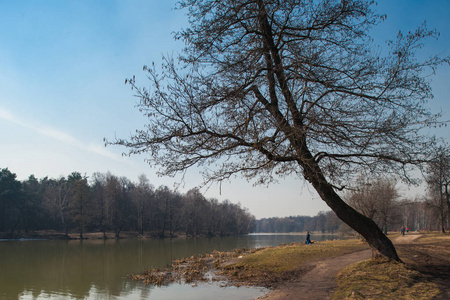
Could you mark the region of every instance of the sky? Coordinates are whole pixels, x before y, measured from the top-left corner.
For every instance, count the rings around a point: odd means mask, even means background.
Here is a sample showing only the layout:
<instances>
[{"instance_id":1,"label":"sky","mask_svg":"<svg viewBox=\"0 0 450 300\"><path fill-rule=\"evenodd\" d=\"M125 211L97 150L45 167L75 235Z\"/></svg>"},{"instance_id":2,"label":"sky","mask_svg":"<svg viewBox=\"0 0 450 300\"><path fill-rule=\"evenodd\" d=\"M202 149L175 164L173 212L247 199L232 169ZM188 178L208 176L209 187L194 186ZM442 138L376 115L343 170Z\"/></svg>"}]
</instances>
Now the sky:
<instances>
[{"instance_id":1,"label":"sky","mask_svg":"<svg viewBox=\"0 0 450 300\"><path fill-rule=\"evenodd\" d=\"M120 0L112 1L68 0L0 0L0 168L7 168L21 180L25 180L32 174L38 178L66 176L75 171L88 176L98 172L124 176L136 182L140 174L145 174L153 186L165 185L173 189L182 178L156 177L156 171L145 163L145 156L122 156L125 148L104 145L103 139L126 138L145 124L145 120L135 107L137 100L125 80L135 75L138 85L146 86L146 79L142 66L160 62L162 55L180 53L183 43L173 39L173 32L188 26L184 11L174 10L175 0ZM202 189L206 197L239 203L258 218L312 215L329 209L310 186L297 177L290 177L268 187L253 185L243 179L235 178L228 182ZM450 23L448 16L450 0L402 0L388 1L382 0L375 8L378 12L387 14L387 20L376 28L373 37L381 42L395 37L399 30L412 31L425 21L429 28L436 28L440 33L440 40L428 42L423 49L424 56L431 53L450 56ZM450 120L450 68L443 65L431 79L435 98L430 105L433 111L442 111L445 120ZM203 182L196 168L185 173L184 182L178 189L183 193ZM422 189L402 187L401 192L410 195L420 193ZM449 128L437 129L433 134L449 138Z\"/></svg>"}]
</instances>

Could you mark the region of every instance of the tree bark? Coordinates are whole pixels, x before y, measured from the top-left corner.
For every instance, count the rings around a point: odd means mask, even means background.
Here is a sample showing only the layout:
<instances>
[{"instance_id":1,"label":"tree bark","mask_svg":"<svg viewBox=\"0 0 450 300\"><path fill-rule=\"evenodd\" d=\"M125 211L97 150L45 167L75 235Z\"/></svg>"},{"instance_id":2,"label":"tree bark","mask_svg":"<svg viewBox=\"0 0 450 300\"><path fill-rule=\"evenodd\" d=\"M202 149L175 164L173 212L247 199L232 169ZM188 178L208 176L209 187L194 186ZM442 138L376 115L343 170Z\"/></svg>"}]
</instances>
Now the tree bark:
<instances>
[{"instance_id":1,"label":"tree bark","mask_svg":"<svg viewBox=\"0 0 450 300\"><path fill-rule=\"evenodd\" d=\"M450 199L449 194L448 187L450 183L447 182L445 185L445 193L447 205L447 220L450 221Z\"/></svg>"},{"instance_id":2,"label":"tree bark","mask_svg":"<svg viewBox=\"0 0 450 300\"><path fill-rule=\"evenodd\" d=\"M320 196L335 213L340 219L365 238L372 250L372 258L383 257L401 262L396 250L391 240L387 237L373 220L361 214L354 209L342 200L342 199L334 190L331 184L328 183L321 170L317 162L313 160L313 159L309 151L305 153L310 158L300 163L305 171L304 170L305 177L313 186Z\"/></svg>"}]
</instances>

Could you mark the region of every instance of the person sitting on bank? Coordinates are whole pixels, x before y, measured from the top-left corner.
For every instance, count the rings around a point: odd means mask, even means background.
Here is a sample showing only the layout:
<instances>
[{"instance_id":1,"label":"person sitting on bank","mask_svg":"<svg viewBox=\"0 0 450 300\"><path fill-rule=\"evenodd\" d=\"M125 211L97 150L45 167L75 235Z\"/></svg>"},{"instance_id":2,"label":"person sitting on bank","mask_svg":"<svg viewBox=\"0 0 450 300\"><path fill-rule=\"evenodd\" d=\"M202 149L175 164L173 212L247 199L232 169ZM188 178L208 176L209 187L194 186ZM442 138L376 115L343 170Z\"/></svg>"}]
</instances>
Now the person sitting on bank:
<instances>
[{"instance_id":1,"label":"person sitting on bank","mask_svg":"<svg viewBox=\"0 0 450 300\"><path fill-rule=\"evenodd\" d=\"M308 230L306 237L306 244L308 245L312 244L311 240L310 239L310 233Z\"/></svg>"}]
</instances>

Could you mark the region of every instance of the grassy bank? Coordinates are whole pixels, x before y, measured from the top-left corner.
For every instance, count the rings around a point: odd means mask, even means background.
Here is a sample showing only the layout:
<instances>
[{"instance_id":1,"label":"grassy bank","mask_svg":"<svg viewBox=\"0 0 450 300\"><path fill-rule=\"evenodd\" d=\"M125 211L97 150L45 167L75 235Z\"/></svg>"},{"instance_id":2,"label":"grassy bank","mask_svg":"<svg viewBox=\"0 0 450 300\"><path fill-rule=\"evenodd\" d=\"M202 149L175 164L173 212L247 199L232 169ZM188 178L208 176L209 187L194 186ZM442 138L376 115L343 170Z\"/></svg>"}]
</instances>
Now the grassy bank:
<instances>
[{"instance_id":1,"label":"grassy bank","mask_svg":"<svg viewBox=\"0 0 450 300\"><path fill-rule=\"evenodd\" d=\"M289 281L298 278L313 267L312 262L328 258L336 257L353 252L368 249L367 244L355 239L350 240L341 240L317 242L308 246L303 243L294 243L287 245L283 245L276 247L269 247L247 255L223 265L221 273L239 284L254 285L269 287L273 288L283 281Z\"/></svg>"},{"instance_id":2,"label":"grassy bank","mask_svg":"<svg viewBox=\"0 0 450 300\"><path fill-rule=\"evenodd\" d=\"M214 269L215 273L226 278L234 285L248 285L261 286L276 289L284 283L284 288L294 285L301 280L301 276L313 268L316 263L322 262L348 254L369 248L367 244L356 239L344 240L317 242L307 247L304 243L293 243L286 245L256 249L242 249L231 252L216 252L198 257L174 261L172 268L163 270L151 270L139 275L133 275L132 278L152 284L165 284L177 280L187 282L198 280L208 280L203 274ZM433 299L437 296L447 300L446 295L450 292L448 279L450 278L450 235L434 234L422 234L420 239L402 239L395 235L390 235L391 239L395 239L400 242L396 246L404 263L400 263L381 259L372 259L353 264L342 269L337 278L338 288L333 299Z\"/></svg>"},{"instance_id":3,"label":"grassy bank","mask_svg":"<svg viewBox=\"0 0 450 300\"><path fill-rule=\"evenodd\" d=\"M337 277L339 287L333 299L433 299L448 299L450 274L450 235L439 233L420 233L415 235L419 237L411 242L402 242L400 235L396 247L400 256L404 263L399 263L383 259L363 261L344 268Z\"/></svg>"},{"instance_id":4,"label":"grassy bank","mask_svg":"<svg viewBox=\"0 0 450 300\"><path fill-rule=\"evenodd\" d=\"M162 285L177 281L191 282L197 280L209 280L203 275L213 269L220 278L225 277L235 285L251 285L275 288L279 283L296 279L314 266L311 262L320 260L325 258L336 257L353 252L368 249L367 244L358 240L342 240L318 242L308 246L303 243L294 243L282 245L275 247L268 247L256 249L237 249L231 252L218 252L174 261L171 268L147 270L142 274L134 274L129 277L135 280L140 280L148 284Z\"/></svg>"},{"instance_id":5,"label":"grassy bank","mask_svg":"<svg viewBox=\"0 0 450 300\"><path fill-rule=\"evenodd\" d=\"M432 299L440 293L438 285L430 281L428 277L416 270L411 266L393 261L389 261L384 259L371 259L347 267L342 270L338 276L338 289L332 298L337 300L344 299Z\"/></svg>"}]
</instances>

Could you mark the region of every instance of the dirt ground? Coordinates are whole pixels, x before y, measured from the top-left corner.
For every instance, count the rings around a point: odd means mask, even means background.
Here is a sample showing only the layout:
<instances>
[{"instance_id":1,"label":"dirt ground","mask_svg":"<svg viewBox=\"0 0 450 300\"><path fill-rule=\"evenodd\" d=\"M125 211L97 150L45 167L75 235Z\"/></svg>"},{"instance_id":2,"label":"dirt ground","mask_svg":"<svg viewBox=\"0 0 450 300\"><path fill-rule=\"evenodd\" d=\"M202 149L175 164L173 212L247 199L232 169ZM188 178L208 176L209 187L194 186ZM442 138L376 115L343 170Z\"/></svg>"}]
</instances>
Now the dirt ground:
<instances>
[{"instance_id":1,"label":"dirt ground","mask_svg":"<svg viewBox=\"0 0 450 300\"><path fill-rule=\"evenodd\" d=\"M337 287L336 276L342 268L348 265L371 258L371 250L364 250L339 257L310 263L315 266L308 272L297 280L281 285L274 290L258 299L271 300L312 299L331 299ZM409 235L399 237L393 240L399 252L401 257L406 263L411 264L424 274L428 275L432 281L440 286L443 292L437 299L450 299L450 248L440 249L435 245L415 242L421 236L418 234L407 234Z\"/></svg>"},{"instance_id":2,"label":"dirt ground","mask_svg":"<svg viewBox=\"0 0 450 300\"><path fill-rule=\"evenodd\" d=\"M368 259L371 257L371 250L365 250L330 259L323 260L314 264L314 268L301 277L298 281L290 282L282 285L268 294L257 299L276 300L318 299L331 299L335 289L337 288L337 284L335 278L338 273L343 267L356 262Z\"/></svg>"},{"instance_id":3,"label":"dirt ground","mask_svg":"<svg viewBox=\"0 0 450 300\"><path fill-rule=\"evenodd\" d=\"M434 299L450 300L450 246L418 241L415 240L421 235L417 234L415 235L407 235L403 237L401 236L394 241L395 244L400 256L404 261L406 263L412 265L423 274L427 275L431 281L437 284L441 288L442 293Z\"/></svg>"}]
</instances>

